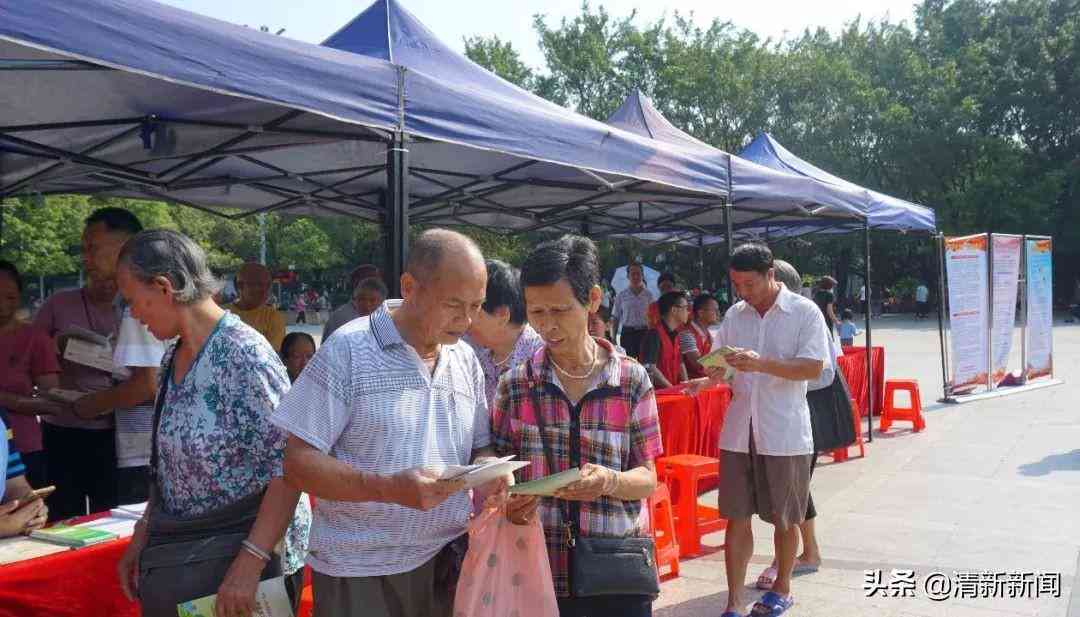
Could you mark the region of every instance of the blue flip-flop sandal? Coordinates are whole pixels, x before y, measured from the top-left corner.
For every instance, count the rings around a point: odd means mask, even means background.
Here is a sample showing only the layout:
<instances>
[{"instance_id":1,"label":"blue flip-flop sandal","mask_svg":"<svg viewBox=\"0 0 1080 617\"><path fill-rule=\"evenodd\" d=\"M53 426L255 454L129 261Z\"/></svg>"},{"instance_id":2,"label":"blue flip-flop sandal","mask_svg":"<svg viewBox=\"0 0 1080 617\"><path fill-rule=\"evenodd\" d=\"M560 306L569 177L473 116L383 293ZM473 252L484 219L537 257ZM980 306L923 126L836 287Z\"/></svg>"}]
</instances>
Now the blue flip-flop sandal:
<instances>
[{"instance_id":1,"label":"blue flip-flop sandal","mask_svg":"<svg viewBox=\"0 0 1080 617\"><path fill-rule=\"evenodd\" d=\"M778 617L783 614L794 605L794 601L791 596L783 597L775 592L769 591L763 595L761 599L754 605L748 617Z\"/></svg>"}]
</instances>

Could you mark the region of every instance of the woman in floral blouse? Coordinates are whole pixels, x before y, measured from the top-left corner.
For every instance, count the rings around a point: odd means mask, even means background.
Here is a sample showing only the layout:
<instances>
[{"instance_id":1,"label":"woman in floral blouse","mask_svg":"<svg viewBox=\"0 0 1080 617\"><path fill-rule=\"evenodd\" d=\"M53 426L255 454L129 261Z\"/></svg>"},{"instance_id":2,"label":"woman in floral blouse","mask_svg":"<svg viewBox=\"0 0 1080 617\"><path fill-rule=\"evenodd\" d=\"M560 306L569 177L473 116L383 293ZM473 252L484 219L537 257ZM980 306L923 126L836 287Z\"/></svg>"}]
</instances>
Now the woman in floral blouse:
<instances>
[{"instance_id":1,"label":"woman in floral blouse","mask_svg":"<svg viewBox=\"0 0 1080 617\"><path fill-rule=\"evenodd\" d=\"M150 505L117 569L127 596L141 598L144 616L176 613L176 602L194 599L197 586L209 587L202 596L217 592L218 616L249 615L255 606L256 589L265 572L277 572L274 549L285 536L283 571L302 572L310 514L306 501L298 506L299 492L283 480L284 434L268 422L269 415L289 387L288 376L277 354L263 336L212 301L217 284L209 270L204 252L191 239L170 230L151 230L133 236L122 250L117 275L118 287L136 317L159 339L178 339L164 357L158 405L154 474L156 478ZM213 530L228 529L228 533L210 533L211 541L247 537L227 545L230 556L222 557L227 569L220 581L162 580L161 570L146 564L159 563L194 533L172 538L169 530L214 519ZM207 577L206 568L188 567L192 578ZM195 585L186 592L190 597L171 598L184 584ZM288 585L296 605L301 585ZM228 520L239 508L247 513L235 521Z\"/></svg>"}]
</instances>

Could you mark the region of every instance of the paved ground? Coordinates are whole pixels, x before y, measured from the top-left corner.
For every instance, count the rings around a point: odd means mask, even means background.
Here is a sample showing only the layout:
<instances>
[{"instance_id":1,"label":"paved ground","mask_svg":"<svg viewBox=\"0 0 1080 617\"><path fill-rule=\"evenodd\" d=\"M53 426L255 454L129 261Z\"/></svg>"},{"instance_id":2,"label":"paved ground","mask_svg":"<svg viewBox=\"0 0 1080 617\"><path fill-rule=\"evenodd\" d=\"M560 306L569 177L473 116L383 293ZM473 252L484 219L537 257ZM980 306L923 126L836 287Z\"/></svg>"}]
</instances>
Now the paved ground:
<instances>
[{"instance_id":1,"label":"paved ground","mask_svg":"<svg viewBox=\"0 0 1080 617\"><path fill-rule=\"evenodd\" d=\"M1080 617L1080 592L1075 592L1080 558L1080 405L1080 325L1059 324L1055 331L1056 371L1066 385L963 405L938 405L942 383L936 322L889 316L875 322L874 342L887 348L886 376L919 379L928 429L916 435L901 424L886 435L875 435L865 458L818 466L812 487L819 512L818 533L825 560L820 572L795 579L793 617L901 616L990 617L1039 616ZM928 599L921 583L931 572L952 572L1039 571L1061 574L1060 597L1035 599L954 599L938 602ZM709 555L682 562L682 577L665 582L654 613L659 617L719 617L728 593L723 571L723 551ZM863 586L866 570L882 569L885 583L893 569L913 569L919 582L915 598L867 598ZM748 577L750 583L773 557L771 526L755 521L756 549ZM708 536L705 543L717 548L723 544L723 532ZM760 593L748 588L744 598L753 601ZM317 336L322 327L300 327ZM703 496L703 502L715 501L715 494Z\"/></svg>"},{"instance_id":2,"label":"paved ground","mask_svg":"<svg viewBox=\"0 0 1080 617\"><path fill-rule=\"evenodd\" d=\"M797 604L789 614L801 617L882 615L887 616L1006 617L1040 615L1080 617L1080 591L1075 592L1080 556L1080 406L1080 325L1059 324L1055 331L1056 373L1068 383L1062 386L961 405L938 405L942 383L936 323L891 316L875 323L874 342L887 348L886 376L919 379L928 429L918 434L896 424L887 436L876 434L865 459L819 465L811 485L819 513L818 534L825 562L820 572L795 578L793 589ZM922 582L931 572L1038 571L1062 574L1060 597L1035 599L952 599L937 603L927 598ZM720 615L728 593L723 571L723 551L682 562L682 577L665 582L654 613L659 617ZM862 587L867 569L881 569L886 583L892 569L913 569L919 582L915 598L867 597ZM773 556L772 527L755 520L755 553L748 577L750 584ZM722 546L722 532L707 537L707 545ZM752 601L761 593L748 589L743 597ZM714 494L703 496L703 503L716 498Z\"/></svg>"}]
</instances>

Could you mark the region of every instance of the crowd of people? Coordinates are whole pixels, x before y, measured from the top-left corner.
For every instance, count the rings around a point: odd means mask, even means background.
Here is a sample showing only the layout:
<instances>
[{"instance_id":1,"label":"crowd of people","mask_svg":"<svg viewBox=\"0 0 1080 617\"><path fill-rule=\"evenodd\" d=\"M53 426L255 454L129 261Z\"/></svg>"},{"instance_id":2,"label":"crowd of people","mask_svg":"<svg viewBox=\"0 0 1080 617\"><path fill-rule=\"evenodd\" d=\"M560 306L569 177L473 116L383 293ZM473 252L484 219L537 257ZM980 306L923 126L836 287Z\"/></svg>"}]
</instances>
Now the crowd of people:
<instances>
[{"instance_id":1,"label":"crowd of people","mask_svg":"<svg viewBox=\"0 0 1080 617\"><path fill-rule=\"evenodd\" d=\"M284 315L269 303L271 273L258 263L245 264L236 275L237 302L222 307L214 298L221 289L200 246L176 231L144 229L129 211L105 207L87 218L82 240L86 287L53 294L29 324L16 320L23 285L15 266L0 262L0 355L8 357L0 383L0 418L8 429L7 481L0 491L0 536L25 533L51 522L128 503L149 502L117 571L125 591L149 615L175 615L177 602L217 592L219 616L250 615L259 580L283 574L294 608L299 601L304 563L312 566L316 616L362 614L396 616L450 615L465 529L475 507L500 507L511 524L542 524L561 616L649 615L656 590L648 584L612 589L604 576L577 567L591 542L647 541L651 536L643 503L656 487L655 460L663 454L655 390L677 386L695 390L717 382L723 374L700 363L714 348L732 347L725 361L737 370L722 436L721 514L728 519L726 571L731 592L725 617L742 614L740 592L753 545L749 518L756 514L776 526L777 561L757 579L767 593L756 602L753 615L778 615L791 606L791 573L820 566L809 487L815 454L806 391L833 383L838 346L829 330L851 339L849 310L837 316L827 276L811 302L802 296L799 275L760 245L743 245L731 257L730 274L741 301L729 308L712 294L681 291L674 276L662 275L658 299L645 287L641 265L628 265L629 286L611 298L603 288L596 246L587 238L567 236L537 245L518 267L484 257L474 242L455 231L432 229L416 238L400 281L401 299L392 299L378 267L363 265L351 272L352 298L331 313L320 343L302 331L286 334ZM580 478L548 498L508 496L506 477L476 490L487 499L472 499L459 480L439 480L436 469L512 455L531 464L515 473L518 483L579 467ZM109 352L112 367L92 367L64 352L74 339ZM47 506L32 490L49 483L57 487ZM201 567L189 567L194 550Z\"/></svg>"}]
</instances>

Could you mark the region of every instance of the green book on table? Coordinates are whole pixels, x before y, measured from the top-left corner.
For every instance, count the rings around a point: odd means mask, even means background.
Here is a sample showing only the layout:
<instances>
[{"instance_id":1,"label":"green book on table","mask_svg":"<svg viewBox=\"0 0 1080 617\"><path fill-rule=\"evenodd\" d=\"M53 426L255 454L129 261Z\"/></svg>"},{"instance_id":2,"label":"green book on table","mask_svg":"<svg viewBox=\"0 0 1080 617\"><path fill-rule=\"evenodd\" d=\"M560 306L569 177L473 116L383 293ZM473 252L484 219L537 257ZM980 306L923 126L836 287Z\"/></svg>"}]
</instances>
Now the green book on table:
<instances>
[{"instance_id":1,"label":"green book on table","mask_svg":"<svg viewBox=\"0 0 1080 617\"><path fill-rule=\"evenodd\" d=\"M61 525L55 526L31 532L30 537L56 544L79 548L118 538L117 534L88 527Z\"/></svg>"}]
</instances>

